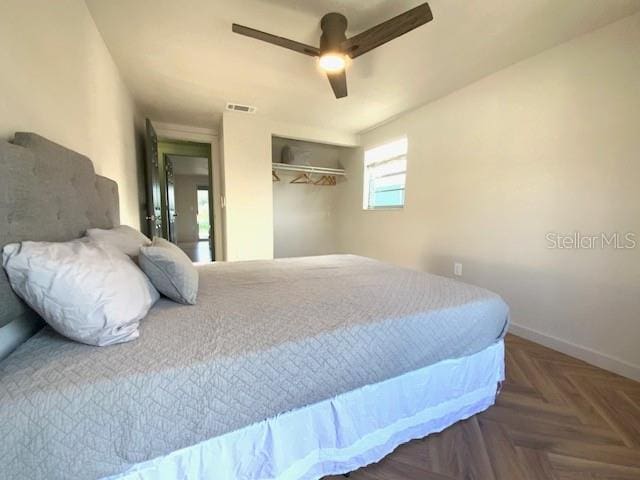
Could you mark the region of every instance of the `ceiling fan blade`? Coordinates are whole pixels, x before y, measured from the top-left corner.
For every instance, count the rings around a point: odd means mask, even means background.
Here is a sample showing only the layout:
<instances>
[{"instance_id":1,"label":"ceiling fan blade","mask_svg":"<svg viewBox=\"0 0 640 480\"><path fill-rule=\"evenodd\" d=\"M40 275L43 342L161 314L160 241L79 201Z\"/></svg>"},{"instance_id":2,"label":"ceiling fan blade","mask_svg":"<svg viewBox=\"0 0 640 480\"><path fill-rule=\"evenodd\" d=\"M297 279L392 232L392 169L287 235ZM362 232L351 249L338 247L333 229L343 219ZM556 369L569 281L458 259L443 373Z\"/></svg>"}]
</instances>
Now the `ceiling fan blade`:
<instances>
[{"instance_id":1,"label":"ceiling fan blade","mask_svg":"<svg viewBox=\"0 0 640 480\"><path fill-rule=\"evenodd\" d=\"M408 11L363 32L344 41L342 45L344 52L352 58L355 58L414 29L434 19L428 3L427 2Z\"/></svg>"},{"instance_id":2,"label":"ceiling fan blade","mask_svg":"<svg viewBox=\"0 0 640 480\"><path fill-rule=\"evenodd\" d=\"M285 48L311 56L320 56L319 48L311 46L282 37L274 35L234 23L232 26L232 31L236 33L250 37Z\"/></svg>"},{"instance_id":3,"label":"ceiling fan blade","mask_svg":"<svg viewBox=\"0 0 640 480\"><path fill-rule=\"evenodd\" d=\"M340 72L331 73L327 72L327 77L330 83L336 98L342 98L347 96L347 84L346 73L344 70Z\"/></svg>"}]
</instances>

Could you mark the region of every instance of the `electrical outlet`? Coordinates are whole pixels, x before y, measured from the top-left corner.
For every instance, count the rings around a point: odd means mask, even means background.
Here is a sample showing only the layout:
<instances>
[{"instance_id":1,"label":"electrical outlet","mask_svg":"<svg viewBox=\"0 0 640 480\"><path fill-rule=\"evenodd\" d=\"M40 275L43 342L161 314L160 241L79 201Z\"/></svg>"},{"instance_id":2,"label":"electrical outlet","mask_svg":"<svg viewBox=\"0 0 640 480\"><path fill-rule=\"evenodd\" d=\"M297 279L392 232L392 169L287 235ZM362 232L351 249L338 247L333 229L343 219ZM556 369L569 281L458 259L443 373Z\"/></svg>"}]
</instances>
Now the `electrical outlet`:
<instances>
[{"instance_id":1,"label":"electrical outlet","mask_svg":"<svg viewBox=\"0 0 640 480\"><path fill-rule=\"evenodd\" d=\"M462 276L462 265L463 264L455 262L457 263L454 263L454 275L457 276Z\"/></svg>"}]
</instances>

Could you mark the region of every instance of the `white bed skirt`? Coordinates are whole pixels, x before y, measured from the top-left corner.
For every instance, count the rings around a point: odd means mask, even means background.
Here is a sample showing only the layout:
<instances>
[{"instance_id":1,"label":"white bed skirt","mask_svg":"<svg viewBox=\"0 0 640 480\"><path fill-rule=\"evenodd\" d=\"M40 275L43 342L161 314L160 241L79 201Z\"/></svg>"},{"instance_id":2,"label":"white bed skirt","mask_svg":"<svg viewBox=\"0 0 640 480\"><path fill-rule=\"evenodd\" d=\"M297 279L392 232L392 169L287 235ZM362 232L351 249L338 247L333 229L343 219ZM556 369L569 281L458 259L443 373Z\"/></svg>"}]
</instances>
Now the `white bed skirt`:
<instances>
[{"instance_id":1,"label":"white bed skirt","mask_svg":"<svg viewBox=\"0 0 640 480\"><path fill-rule=\"evenodd\" d=\"M500 341L480 352L463 358L447 360L379 383L366 386L300 409L294 410L150 461L136 465L126 472L110 479L143 480L310 480L333 474L345 473L378 461L405 442L441 431L452 424L486 409L495 402L497 384L504 379L504 343Z\"/></svg>"}]
</instances>

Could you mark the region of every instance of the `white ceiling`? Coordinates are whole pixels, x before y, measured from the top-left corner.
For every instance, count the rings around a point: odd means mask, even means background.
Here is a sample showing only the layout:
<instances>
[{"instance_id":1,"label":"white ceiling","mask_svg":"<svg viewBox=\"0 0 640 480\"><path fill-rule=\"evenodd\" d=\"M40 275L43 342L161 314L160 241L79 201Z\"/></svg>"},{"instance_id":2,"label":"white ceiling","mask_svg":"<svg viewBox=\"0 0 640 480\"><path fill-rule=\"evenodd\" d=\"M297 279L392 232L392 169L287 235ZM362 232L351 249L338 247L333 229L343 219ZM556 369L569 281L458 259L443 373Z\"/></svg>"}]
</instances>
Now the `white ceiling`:
<instances>
[{"instance_id":1,"label":"white ceiling","mask_svg":"<svg viewBox=\"0 0 640 480\"><path fill-rule=\"evenodd\" d=\"M85 0L126 82L144 113L155 120L210 128L218 124L226 101L255 105L260 112L280 120L315 126L328 126L350 132L357 132L454 91L502 68L570 39L640 10L640 0L430 0L434 21L354 60L348 71L349 97L337 100L333 96L329 85L312 58L232 33L231 24L235 22L313 45L319 44L319 21L323 13L334 11L344 13L349 19L348 35L357 33L421 3L415 0Z\"/></svg>"}]
</instances>

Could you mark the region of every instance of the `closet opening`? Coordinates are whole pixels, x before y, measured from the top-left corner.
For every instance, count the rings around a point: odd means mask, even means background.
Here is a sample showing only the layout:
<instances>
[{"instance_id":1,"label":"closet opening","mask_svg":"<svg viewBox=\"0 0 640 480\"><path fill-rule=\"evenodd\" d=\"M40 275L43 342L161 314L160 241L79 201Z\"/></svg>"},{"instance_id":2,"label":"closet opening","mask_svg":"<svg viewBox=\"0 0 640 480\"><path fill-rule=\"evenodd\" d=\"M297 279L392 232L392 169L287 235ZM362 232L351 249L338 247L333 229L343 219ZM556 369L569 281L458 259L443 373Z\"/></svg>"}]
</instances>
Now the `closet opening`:
<instances>
[{"instance_id":1,"label":"closet opening","mask_svg":"<svg viewBox=\"0 0 640 480\"><path fill-rule=\"evenodd\" d=\"M344 147L272 136L272 171L273 193L274 243L274 258L310 256L339 253L337 228L340 187L347 179L343 166L347 156L351 154L353 148Z\"/></svg>"}]
</instances>

